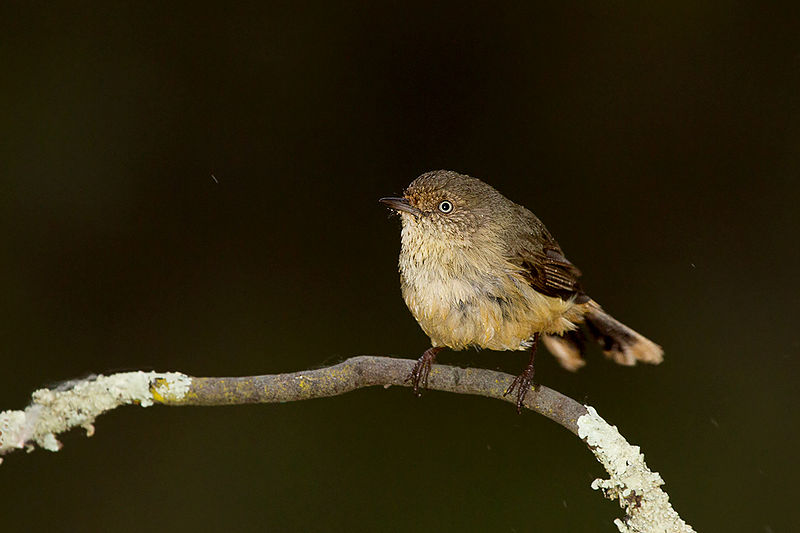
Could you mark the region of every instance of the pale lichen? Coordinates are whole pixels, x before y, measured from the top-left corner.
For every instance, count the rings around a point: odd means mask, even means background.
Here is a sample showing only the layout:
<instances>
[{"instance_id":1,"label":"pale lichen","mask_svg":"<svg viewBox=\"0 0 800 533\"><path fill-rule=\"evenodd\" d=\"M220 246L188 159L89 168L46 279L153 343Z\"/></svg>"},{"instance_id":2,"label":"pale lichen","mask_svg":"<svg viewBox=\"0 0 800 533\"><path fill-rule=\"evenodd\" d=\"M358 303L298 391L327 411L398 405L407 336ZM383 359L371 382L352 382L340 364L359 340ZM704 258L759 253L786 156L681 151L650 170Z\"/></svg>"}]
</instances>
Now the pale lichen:
<instances>
[{"instance_id":1,"label":"pale lichen","mask_svg":"<svg viewBox=\"0 0 800 533\"><path fill-rule=\"evenodd\" d=\"M23 411L5 411L0 414L0 455L12 450L27 447L32 450L35 446L57 452L61 445L55 436L75 427L83 427L90 437L94 431L93 421L101 414L122 405L137 404L146 407L158 402L179 400L185 396L191 384L191 377L178 373L128 372L70 382L68 388L42 389L35 391L32 396L32 403Z\"/></svg>"},{"instance_id":2,"label":"pale lichen","mask_svg":"<svg viewBox=\"0 0 800 533\"><path fill-rule=\"evenodd\" d=\"M620 505L626 512L626 518L613 521L621 533L669 532L684 533L694 532L691 526L684 522L670 504L668 495L659 487L665 483L658 473L650 471L639 448L628 443L615 427L603 420L591 406L586 406L588 413L578 418L577 423L580 437L589 445L598 460L609 474L611 479L597 479L591 484L594 490L600 489L608 499L619 500Z\"/></svg>"}]
</instances>

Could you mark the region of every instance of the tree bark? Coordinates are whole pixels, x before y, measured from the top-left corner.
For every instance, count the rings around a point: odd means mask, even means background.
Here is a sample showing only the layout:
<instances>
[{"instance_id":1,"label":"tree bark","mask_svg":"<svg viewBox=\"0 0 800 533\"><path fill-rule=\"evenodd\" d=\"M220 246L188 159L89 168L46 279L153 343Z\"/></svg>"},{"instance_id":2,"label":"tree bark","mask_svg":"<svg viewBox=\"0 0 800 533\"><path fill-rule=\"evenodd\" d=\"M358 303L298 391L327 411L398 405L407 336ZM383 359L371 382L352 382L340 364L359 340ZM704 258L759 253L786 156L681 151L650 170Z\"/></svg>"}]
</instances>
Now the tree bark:
<instances>
[{"instance_id":1,"label":"tree bark","mask_svg":"<svg viewBox=\"0 0 800 533\"><path fill-rule=\"evenodd\" d=\"M155 404L174 406L192 405L205 406L296 401L340 395L356 389L373 386L411 386L405 381L416 361L384 357L358 356L326 368L284 374L238 377L191 377L180 373L130 372L96 377L65 383L54 389L40 389L32 394L32 403L23 411L5 411L0 414L0 455L22 448L32 449L37 446L56 452L62 447L56 436L75 427L84 427L90 437L94 432L94 421L101 414L122 405L136 404L145 407ZM638 447L631 445L593 409L542 385L536 385L525 397L523 406L558 423L583 440L609 474L609 479L596 479L591 487L600 490L608 499L617 500L627 514L614 522L620 532L694 532L674 510L661 486L664 482L658 473L649 470ZM515 403L516 397L504 394L514 376L490 370L433 365L427 389L484 396Z\"/></svg>"}]
</instances>

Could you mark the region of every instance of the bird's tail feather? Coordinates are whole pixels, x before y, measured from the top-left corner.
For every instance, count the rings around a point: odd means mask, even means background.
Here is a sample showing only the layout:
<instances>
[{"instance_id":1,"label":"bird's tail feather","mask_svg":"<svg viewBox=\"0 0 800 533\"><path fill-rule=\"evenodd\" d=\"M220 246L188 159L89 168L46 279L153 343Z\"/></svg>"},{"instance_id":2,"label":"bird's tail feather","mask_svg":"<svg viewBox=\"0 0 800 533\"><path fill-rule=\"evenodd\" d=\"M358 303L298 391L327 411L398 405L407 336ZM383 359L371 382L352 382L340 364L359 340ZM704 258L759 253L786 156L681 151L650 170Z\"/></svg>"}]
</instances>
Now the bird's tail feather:
<instances>
[{"instance_id":1,"label":"bird's tail feather","mask_svg":"<svg viewBox=\"0 0 800 533\"><path fill-rule=\"evenodd\" d=\"M606 313L598 306L594 306L585 314L585 319L589 332L601 346L606 356L622 365L632 366L638 362L657 364L663 362L663 348L643 336Z\"/></svg>"},{"instance_id":2,"label":"bird's tail feather","mask_svg":"<svg viewBox=\"0 0 800 533\"><path fill-rule=\"evenodd\" d=\"M542 336L542 341L548 350L557 360L560 365L567 370L575 372L586 364L583 354L585 351L585 346L583 332L579 329L566 332L562 335L546 335Z\"/></svg>"},{"instance_id":3,"label":"bird's tail feather","mask_svg":"<svg viewBox=\"0 0 800 533\"><path fill-rule=\"evenodd\" d=\"M619 364L629 366L634 365L638 362L653 364L660 364L663 360L663 351L661 347L612 317L601 309L594 301L589 303L590 308L584 317L588 333L602 348L605 355ZM584 350L583 336L579 330L568 332L562 336L547 335L543 337L544 344L564 368L574 371L583 366L585 362L582 357Z\"/></svg>"}]
</instances>

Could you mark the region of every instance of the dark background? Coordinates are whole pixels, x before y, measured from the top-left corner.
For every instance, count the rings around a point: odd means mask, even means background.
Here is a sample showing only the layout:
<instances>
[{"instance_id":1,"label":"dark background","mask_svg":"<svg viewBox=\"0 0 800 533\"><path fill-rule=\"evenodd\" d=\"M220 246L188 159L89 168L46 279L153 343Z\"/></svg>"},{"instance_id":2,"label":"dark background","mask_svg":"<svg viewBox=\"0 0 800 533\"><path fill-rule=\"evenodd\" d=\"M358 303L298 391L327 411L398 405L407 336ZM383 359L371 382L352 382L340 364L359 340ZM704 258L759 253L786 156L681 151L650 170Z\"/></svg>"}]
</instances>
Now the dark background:
<instances>
[{"instance_id":1,"label":"dark background","mask_svg":"<svg viewBox=\"0 0 800 533\"><path fill-rule=\"evenodd\" d=\"M360 353L417 357L429 344L401 300L396 269L400 226L376 201L399 191L422 171L446 167L483 178L539 215L584 274L585 286L610 312L666 347L666 361L659 367L617 368L593 350L587 368L570 375L546 355L538 359L538 380L593 407L645 451L648 464L663 475L674 506L699 531L796 531L798 415L798 174L800 167L800 25L798 11L743 3L573 6L555 2L532 5L336 5L299 3L216 5L103 2L62 5L3 2L1 39L0 276L0 409L23 408L35 388L92 373L139 369L178 370L194 375L243 375L317 368ZM61 453L10 454L0 468L0 510L4 530L115 531L165 530L320 531L611 531L619 509L588 487L603 471L577 438L541 416L516 413L511 405L479 398L379 388L328 399L267 407L120 409L98 419L96 436L68 433ZM522 353L443 352L441 362L521 371Z\"/></svg>"}]
</instances>

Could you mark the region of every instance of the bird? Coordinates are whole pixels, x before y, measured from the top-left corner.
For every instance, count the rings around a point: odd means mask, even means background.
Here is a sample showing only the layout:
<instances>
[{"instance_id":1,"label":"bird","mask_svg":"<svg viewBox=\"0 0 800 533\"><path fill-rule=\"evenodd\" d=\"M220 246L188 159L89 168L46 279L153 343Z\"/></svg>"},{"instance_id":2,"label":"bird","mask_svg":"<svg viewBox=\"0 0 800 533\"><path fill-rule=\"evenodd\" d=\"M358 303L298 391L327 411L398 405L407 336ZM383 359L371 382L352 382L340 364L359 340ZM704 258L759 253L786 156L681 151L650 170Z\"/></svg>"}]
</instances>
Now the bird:
<instances>
[{"instance_id":1,"label":"bird","mask_svg":"<svg viewBox=\"0 0 800 533\"><path fill-rule=\"evenodd\" d=\"M663 348L611 316L585 292L580 280L582 272L567 259L558 243L540 220L531 211L507 198L484 181L455 171L438 170L425 173L413 180L400 197L381 197L379 202L400 215L402 229L399 267L402 296L408 308L432 344L417 361L407 379L417 396L427 387L429 374L439 352L445 348L456 351L468 348L529 352L528 364L504 392L509 395L516 391L516 408L520 413L526 396L533 386L535 356L540 339L565 369L574 370L586 364L582 357L587 336L600 344L606 356L621 365L633 365L639 362L657 364L663 361Z\"/></svg>"}]
</instances>

